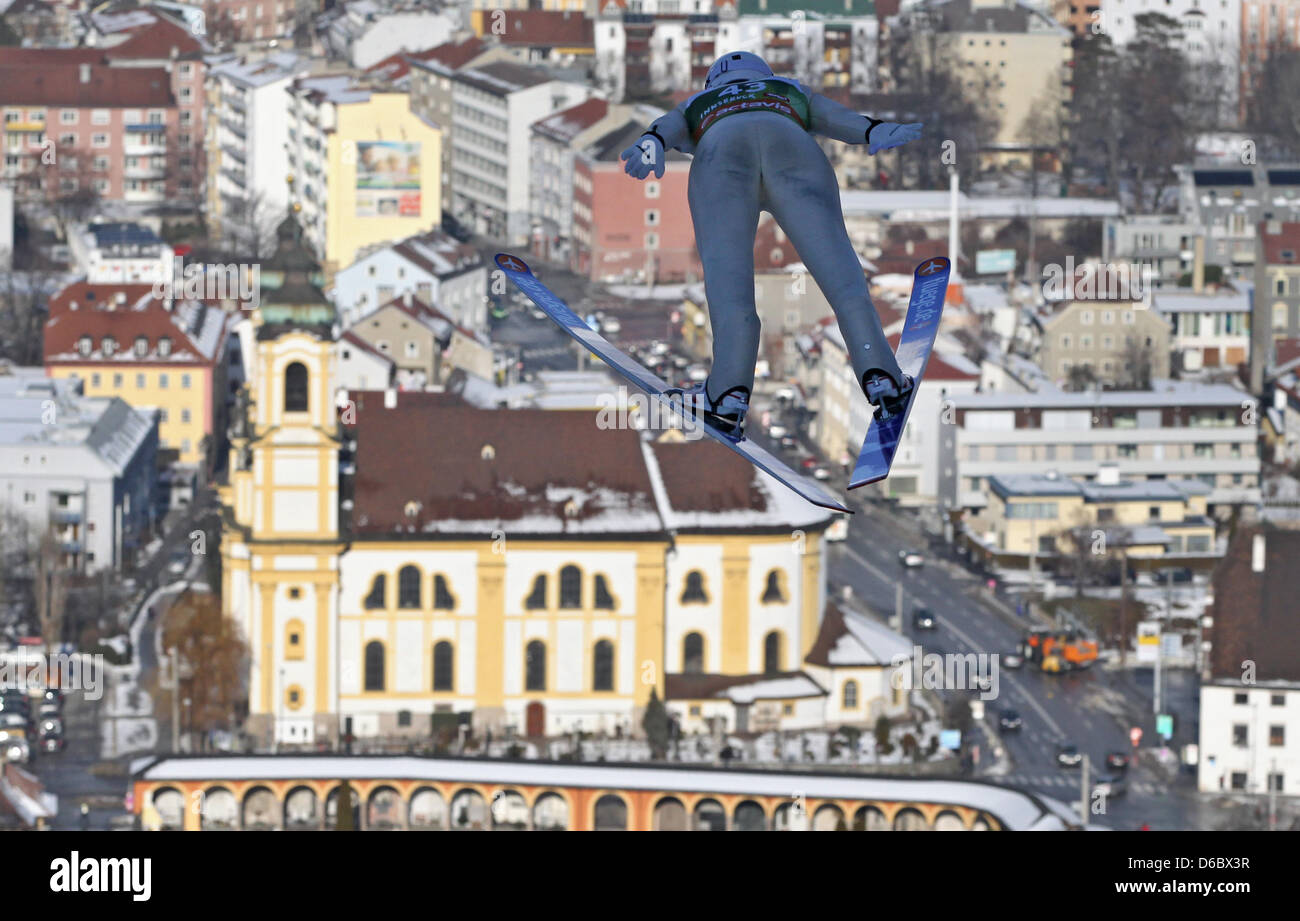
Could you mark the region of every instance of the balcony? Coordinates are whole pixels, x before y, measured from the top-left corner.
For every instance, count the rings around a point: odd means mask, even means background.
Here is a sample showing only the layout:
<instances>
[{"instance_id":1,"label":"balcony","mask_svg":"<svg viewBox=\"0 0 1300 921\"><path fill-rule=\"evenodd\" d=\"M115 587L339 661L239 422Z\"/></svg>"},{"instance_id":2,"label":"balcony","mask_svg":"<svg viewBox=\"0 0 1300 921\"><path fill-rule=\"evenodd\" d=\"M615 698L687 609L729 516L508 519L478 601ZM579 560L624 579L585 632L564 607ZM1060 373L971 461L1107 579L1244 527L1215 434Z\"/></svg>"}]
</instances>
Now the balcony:
<instances>
[{"instance_id":1,"label":"balcony","mask_svg":"<svg viewBox=\"0 0 1300 921\"><path fill-rule=\"evenodd\" d=\"M164 135L159 134L155 136L144 136L136 138L129 136L124 140L123 153L127 156L145 156L166 153L167 149Z\"/></svg>"},{"instance_id":2,"label":"balcony","mask_svg":"<svg viewBox=\"0 0 1300 921\"><path fill-rule=\"evenodd\" d=\"M67 508L56 508L51 510L50 517L51 524L66 526L67 525L80 525L83 521L83 512L81 509Z\"/></svg>"},{"instance_id":3,"label":"balcony","mask_svg":"<svg viewBox=\"0 0 1300 921\"><path fill-rule=\"evenodd\" d=\"M15 121L13 122L5 122L4 127L5 131L17 133L43 133L46 129L46 125L44 121Z\"/></svg>"},{"instance_id":4,"label":"balcony","mask_svg":"<svg viewBox=\"0 0 1300 921\"><path fill-rule=\"evenodd\" d=\"M75 556L81 554L83 549L83 543L78 539L74 538L72 539L61 539L59 545L62 553Z\"/></svg>"}]
</instances>

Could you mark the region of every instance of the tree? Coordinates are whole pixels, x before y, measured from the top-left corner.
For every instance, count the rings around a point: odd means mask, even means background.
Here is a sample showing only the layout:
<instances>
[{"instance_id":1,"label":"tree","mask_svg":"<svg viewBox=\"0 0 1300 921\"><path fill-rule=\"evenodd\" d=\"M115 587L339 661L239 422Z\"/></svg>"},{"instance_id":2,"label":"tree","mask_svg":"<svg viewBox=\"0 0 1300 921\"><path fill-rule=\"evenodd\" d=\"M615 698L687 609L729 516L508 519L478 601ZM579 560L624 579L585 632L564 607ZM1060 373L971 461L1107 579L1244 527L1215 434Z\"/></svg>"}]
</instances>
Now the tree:
<instances>
[{"instance_id":1,"label":"tree","mask_svg":"<svg viewBox=\"0 0 1300 921\"><path fill-rule=\"evenodd\" d=\"M1067 377L1067 389L1076 392L1082 392L1093 388L1097 383L1097 377L1091 364L1075 364L1070 367Z\"/></svg>"},{"instance_id":2,"label":"tree","mask_svg":"<svg viewBox=\"0 0 1300 921\"><path fill-rule=\"evenodd\" d=\"M1154 346L1146 339L1140 339L1136 336L1128 336L1121 351L1120 360L1123 369L1120 376L1120 383L1125 389L1150 390L1155 367Z\"/></svg>"},{"instance_id":3,"label":"tree","mask_svg":"<svg viewBox=\"0 0 1300 921\"><path fill-rule=\"evenodd\" d=\"M336 817L335 830L344 831L357 830L354 818L354 799L353 790L345 779L340 784L336 801Z\"/></svg>"},{"instance_id":4,"label":"tree","mask_svg":"<svg viewBox=\"0 0 1300 921\"><path fill-rule=\"evenodd\" d=\"M1257 155L1288 158L1300 155L1300 50L1275 45L1268 50L1263 64L1248 74L1246 109L1246 129L1263 141Z\"/></svg>"},{"instance_id":5,"label":"tree","mask_svg":"<svg viewBox=\"0 0 1300 921\"><path fill-rule=\"evenodd\" d=\"M652 688L651 696L646 708L643 718L642 725L650 745L652 756L655 760L663 760L666 756L670 738L670 717L662 701L658 698L656 689Z\"/></svg>"},{"instance_id":6,"label":"tree","mask_svg":"<svg viewBox=\"0 0 1300 921\"><path fill-rule=\"evenodd\" d=\"M179 693L191 701L189 714L190 730L202 733L221 728L234 729L235 715L246 699L244 684L248 661L248 648L235 622L223 615L218 596L210 592L189 591L180 597L168 610L163 626L163 648L175 650L190 669L188 676L182 674Z\"/></svg>"},{"instance_id":7,"label":"tree","mask_svg":"<svg viewBox=\"0 0 1300 921\"><path fill-rule=\"evenodd\" d=\"M892 745L890 742L891 724L887 716L881 714L876 720L873 731L878 752L889 753L892 749Z\"/></svg>"}]
</instances>

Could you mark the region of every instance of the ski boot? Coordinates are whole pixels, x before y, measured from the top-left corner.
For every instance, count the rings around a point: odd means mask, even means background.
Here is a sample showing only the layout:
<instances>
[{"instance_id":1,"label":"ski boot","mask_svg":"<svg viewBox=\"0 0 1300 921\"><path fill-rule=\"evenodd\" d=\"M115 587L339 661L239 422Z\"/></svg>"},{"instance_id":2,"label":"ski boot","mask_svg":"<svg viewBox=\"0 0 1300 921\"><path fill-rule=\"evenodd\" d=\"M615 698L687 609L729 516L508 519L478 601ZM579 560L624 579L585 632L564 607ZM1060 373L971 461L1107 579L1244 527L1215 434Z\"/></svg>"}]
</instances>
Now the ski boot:
<instances>
[{"instance_id":1,"label":"ski boot","mask_svg":"<svg viewBox=\"0 0 1300 921\"><path fill-rule=\"evenodd\" d=\"M874 414L877 421L883 422L904 411L914 386L914 380L909 376L903 375L901 388L893 379L883 372L873 371L864 374L862 385L864 393L870 403L876 407Z\"/></svg>"},{"instance_id":2,"label":"ski boot","mask_svg":"<svg viewBox=\"0 0 1300 921\"><path fill-rule=\"evenodd\" d=\"M741 386L732 387L715 400L709 397L706 380L686 388L669 388L664 395L683 407L683 419L699 418L734 442L742 441L745 416L749 405L749 388Z\"/></svg>"}]
</instances>

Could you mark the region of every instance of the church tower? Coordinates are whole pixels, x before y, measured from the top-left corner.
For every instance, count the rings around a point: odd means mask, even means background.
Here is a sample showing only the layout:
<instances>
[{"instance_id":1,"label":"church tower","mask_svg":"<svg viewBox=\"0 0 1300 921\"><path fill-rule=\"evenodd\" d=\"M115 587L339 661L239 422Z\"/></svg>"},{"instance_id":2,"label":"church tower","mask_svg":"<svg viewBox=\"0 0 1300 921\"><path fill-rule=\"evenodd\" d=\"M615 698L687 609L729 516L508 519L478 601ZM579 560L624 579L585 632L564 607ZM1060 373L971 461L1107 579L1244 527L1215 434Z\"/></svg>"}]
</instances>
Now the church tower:
<instances>
[{"instance_id":1,"label":"church tower","mask_svg":"<svg viewBox=\"0 0 1300 921\"><path fill-rule=\"evenodd\" d=\"M253 319L256 343L249 380L238 395L232 423L229 483L223 487L223 605L227 615L241 625L250 650L249 730L267 741L302 744L335 732L333 671L327 667L337 651L334 634L339 544L338 497L339 422L334 401L337 336L335 309L322 292L323 273L303 240L302 228L291 215L278 226L276 252L261 268L262 288Z\"/></svg>"}]
</instances>

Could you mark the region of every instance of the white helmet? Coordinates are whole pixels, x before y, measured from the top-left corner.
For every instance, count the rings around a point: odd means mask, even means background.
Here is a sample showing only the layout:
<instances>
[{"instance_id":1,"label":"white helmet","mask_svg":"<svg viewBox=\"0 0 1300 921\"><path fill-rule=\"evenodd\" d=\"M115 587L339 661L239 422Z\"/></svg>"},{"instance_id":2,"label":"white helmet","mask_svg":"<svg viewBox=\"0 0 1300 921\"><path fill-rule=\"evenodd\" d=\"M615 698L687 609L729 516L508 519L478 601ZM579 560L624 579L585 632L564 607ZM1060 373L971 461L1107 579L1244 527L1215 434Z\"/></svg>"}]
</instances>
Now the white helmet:
<instances>
[{"instance_id":1,"label":"white helmet","mask_svg":"<svg viewBox=\"0 0 1300 921\"><path fill-rule=\"evenodd\" d=\"M705 79L705 90L729 82L732 77L749 78L753 77L762 78L773 76L773 72L766 62L758 55L750 52L733 52L719 57L711 66Z\"/></svg>"}]
</instances>

